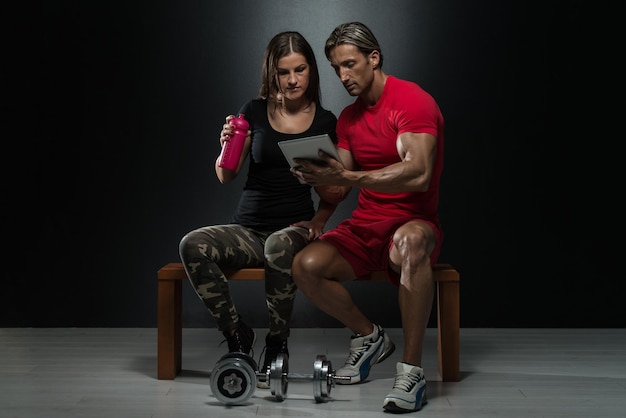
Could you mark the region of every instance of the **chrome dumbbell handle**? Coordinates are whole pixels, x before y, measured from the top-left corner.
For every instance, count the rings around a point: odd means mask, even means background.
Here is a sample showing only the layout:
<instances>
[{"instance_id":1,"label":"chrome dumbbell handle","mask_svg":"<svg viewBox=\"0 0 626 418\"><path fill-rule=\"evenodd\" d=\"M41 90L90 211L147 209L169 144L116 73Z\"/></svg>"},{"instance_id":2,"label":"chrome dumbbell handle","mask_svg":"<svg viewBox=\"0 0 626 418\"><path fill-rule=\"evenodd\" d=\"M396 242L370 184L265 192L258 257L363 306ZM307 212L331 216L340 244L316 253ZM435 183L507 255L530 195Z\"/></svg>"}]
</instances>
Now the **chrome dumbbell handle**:
<instances>
[{"instance_id":1,"label":"chrome dumbbell handle","mask_svg":"<svg viewBox=\"0 0 626 418\"><path fill-rule=\"evenodd\" d=\"M335 380L351 380L347 377L335 376L331 362L323 355L318 355L314 363L314 373L310 374L288 373L288 358L280 353L272 364L268 376L272 393L278 401L283 401L286 395L289 381L310 381L313 383L314 397L317 403L322 402L330 395L331 390L335 385Z\"/></svg>"},{"instance_id":2,"label":"chrome dumbbell handle","mask_svg":"<svg viewBox=\"0 0 626 418\"><path fill-rule=\"evenodd\" d=\"M314 380L314 376L311 374L291 373L283 373L283 377L284 375L290 382L294 381L298 381L302 382L304 381L308 382Z\"/></svg>"}]
</instances>

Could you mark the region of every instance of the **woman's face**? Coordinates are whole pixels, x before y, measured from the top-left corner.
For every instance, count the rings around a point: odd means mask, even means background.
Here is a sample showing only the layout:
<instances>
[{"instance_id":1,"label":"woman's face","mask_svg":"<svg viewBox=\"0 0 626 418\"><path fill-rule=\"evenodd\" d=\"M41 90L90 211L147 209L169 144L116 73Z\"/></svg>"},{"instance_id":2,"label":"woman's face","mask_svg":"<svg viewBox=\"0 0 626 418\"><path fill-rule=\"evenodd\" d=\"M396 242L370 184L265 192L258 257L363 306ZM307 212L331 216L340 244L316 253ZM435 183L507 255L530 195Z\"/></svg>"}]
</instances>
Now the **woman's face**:
<instances>
[{"instance_id":1,"label":"woman's face","mask_svg":"<svg viewBox=\"0 0 626 418\"><path fill-rule=\"evenodd\" d=\"M279 59L277 63L277 72L281 92L284 98L290 100L297 100L304 97L309 86L310 74L310 67L307 61L303 55L298 53L292 53Z\"/></svg>"}]
</instances>

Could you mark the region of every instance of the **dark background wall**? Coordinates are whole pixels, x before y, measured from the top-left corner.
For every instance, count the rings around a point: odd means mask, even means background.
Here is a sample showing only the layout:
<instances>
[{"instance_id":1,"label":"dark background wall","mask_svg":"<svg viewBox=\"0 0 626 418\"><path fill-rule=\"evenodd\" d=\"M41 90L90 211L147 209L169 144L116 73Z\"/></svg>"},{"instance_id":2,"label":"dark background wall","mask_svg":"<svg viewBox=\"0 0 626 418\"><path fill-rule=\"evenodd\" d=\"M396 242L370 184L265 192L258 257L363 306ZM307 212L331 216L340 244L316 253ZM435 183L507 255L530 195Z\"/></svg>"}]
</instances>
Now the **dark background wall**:
<instances>
[{"instance_id":1,"label":"dark background wall","mask_svg":"<svg viewBox=\"0 0 626 418\"><path fill-rule=\"evenodd\" d=\"M446 119L446 159L440 205L446 237L440 261L452 263L462 274L461 315L462 327L626 327L624 278L616 267L621 259L612 238L621 216L609 191L610 124L614 119L604 96L611 82L602 48L610 41L607 20L611 13L590 2L520 2L484 1L239 1L233 2L47 2L28 13L41 17L33 22L12 25L10 74L4 83L15 93L3 108L7 121L16 130L4 140L11 147L4 155L4 260L0 326L69 327L156 327L156 269L178 259L177 244L184 233L201 225L226 222L235 206L243 181L222 187L215 178L212 165L219 148L218 135L225 116L258 93L262 53L271 36L282 30L299 30L315 48L321 72L323 105L337 114L351 101L323 56L323 43L333 28L343 21L361 20L371 27L382 45L387 73L418 82L438 100ZM385 284L363 283L350 287L363 310L386 326L399 326L395 289ZM232 290L241 312L254 326L266 327L262 283L235 283ZM292 326L338 326L299 295ZM214 326L188 285L184 286L184 326ZM330 227L351 212L354 194L333 217Z\"/></svg>"}]
</instances>

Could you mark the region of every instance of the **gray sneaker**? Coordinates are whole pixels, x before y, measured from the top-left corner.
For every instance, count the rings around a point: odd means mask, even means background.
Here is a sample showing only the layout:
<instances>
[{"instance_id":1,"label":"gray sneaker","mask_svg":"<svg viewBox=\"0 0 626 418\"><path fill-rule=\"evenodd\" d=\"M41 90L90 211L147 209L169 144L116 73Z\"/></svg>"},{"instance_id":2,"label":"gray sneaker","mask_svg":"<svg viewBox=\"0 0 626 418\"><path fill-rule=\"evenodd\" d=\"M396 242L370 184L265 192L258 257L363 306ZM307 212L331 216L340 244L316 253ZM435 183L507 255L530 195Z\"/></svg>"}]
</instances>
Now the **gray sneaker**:
<instances>
[{"instance_id":1,"label":"gray sneaker","mask_svg":"<svg viewBox=\"0 0 626 418\"><path fill-rule=\"evenodd\" d=\"M335 376L349 377L350 380L338 380L334 383L341 384L354 384L365 380L368 376L373 365L381 362L391 355L395 349L395 345L380 325L374 324L374 330L372 334L366 336L356 335L351 336L350 353L344 365L336 371Z\"/></svg>"},{"instance_id":2,"label":"gray sneaker","mask_svg":"<svg viewBox=\"0 0 626 418\"><path fill-rule=\"evenodd\" d=\"M396 413L406 413L420 410L427 402L426 395L426 382L422 368L401 362L398 362L396 366L397 372L395 378L394 385L390 393L386 397L383 404L383 409L389 412Z\"/></svg>"}]
</instances>

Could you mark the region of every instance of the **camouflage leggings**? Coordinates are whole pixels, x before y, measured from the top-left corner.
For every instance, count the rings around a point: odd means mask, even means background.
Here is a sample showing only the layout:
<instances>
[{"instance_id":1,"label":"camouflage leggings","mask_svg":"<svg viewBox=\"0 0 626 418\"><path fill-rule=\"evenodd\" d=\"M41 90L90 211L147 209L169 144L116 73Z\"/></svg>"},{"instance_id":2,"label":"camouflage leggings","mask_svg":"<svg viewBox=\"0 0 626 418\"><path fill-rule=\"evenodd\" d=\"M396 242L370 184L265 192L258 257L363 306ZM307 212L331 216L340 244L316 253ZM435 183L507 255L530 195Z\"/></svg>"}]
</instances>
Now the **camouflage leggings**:
<instances>
[{"instance_id":1,"label":"camouflage leggings","mask_svg":"<svg viewBox=\"0 0 626 418\"><path fill-rule=\"evenodd\" d=\"M265 265L265 285L266 301L269 312L269 335L287 338L289 335L289 322L293 309L297 289L291 277L291 266L294 255L308 243L308 230L300 227L288 227L273 233L264 233L234 224L203 227L190 232L182 238L179 247L180 256L191 283L197 294L216 321L218 329L222 331L234 328L239 316L231 298L228 281L220 268L241 268Z\"/></svg>"}]
</instances>

